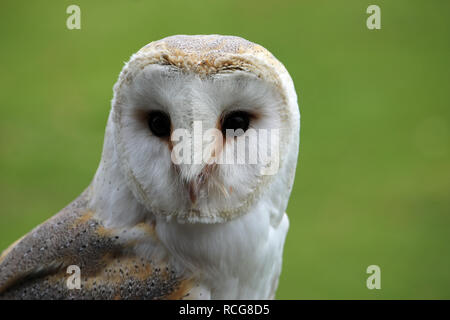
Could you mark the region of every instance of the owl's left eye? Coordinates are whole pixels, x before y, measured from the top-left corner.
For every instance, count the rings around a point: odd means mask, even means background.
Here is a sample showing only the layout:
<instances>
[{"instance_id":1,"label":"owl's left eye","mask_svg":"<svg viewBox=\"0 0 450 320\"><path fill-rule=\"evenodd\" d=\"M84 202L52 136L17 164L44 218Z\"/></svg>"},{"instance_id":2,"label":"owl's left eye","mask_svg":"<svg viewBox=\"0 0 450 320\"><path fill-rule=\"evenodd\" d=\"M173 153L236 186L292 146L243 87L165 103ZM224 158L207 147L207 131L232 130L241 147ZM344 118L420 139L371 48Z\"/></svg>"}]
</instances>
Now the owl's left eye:
<instances>
[{"instance_id":1,"label":"owl's left eye","mask_svg":"<svg viewBox=\"0 0 450 320\"><path fill-rule=\"evenodd\" d=\"M170 134L171 124L169 116L165 113L161 111L154 111L149 114L148 123L150 129L155 136L160 137L168 137Z\"/></svg>"}]
</instances>

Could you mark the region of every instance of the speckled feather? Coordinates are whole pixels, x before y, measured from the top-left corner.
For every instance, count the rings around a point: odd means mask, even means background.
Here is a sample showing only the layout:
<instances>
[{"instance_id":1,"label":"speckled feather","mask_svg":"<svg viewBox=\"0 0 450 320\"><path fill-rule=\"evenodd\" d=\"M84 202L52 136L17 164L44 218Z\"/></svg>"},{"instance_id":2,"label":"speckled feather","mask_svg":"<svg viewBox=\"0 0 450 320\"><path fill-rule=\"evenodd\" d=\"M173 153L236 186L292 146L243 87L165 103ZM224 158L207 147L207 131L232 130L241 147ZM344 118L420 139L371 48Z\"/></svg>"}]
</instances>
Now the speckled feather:
<instances>
[{"instance_id":1,"label":"speckled feather","mask_svg":"<svg viewBox=\"0 0 450 320\"><path fill-rule=\"evenodd\" d=\"M172 299L181 298L188 294L190 280L179 277L169 265L144 259L133 252L132 247L135 243L129 240L124 241L120 238L130 238L125 231L118 232L104 227L101 222L93 217L93 212L87 209L87 192L85 192L59 213L32 231L7 250L0 258L0 299ZM65 272L69 265L78 265L81 270L81 290L68 289L66 282L70 274ZM152 232L151 225L146 229L140 228L146 232Z\"/></svg>"}]
</instances>

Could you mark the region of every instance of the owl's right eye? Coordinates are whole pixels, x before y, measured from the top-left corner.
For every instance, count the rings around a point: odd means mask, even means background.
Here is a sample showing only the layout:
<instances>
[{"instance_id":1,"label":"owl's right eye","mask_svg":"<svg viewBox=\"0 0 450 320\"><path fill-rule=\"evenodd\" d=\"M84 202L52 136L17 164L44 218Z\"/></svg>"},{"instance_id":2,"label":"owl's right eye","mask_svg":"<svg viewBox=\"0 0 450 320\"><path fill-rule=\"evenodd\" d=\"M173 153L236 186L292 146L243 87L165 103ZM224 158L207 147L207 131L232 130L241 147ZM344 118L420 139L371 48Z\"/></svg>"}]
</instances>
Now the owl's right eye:
<instances>
[{"instance_id":1,"label":"owl's right eye","mask_svg":"<svg viewBox=\"0 0 450 320\"><path fill-rule=\"evenodd\" d=\"M170 134L171 128L171 124L169 116L165 113L161 111L154 111L149 114L148 120L148 124L150 129L155 136L160 137L168 137Z\"/></svg>"}]
</instances>

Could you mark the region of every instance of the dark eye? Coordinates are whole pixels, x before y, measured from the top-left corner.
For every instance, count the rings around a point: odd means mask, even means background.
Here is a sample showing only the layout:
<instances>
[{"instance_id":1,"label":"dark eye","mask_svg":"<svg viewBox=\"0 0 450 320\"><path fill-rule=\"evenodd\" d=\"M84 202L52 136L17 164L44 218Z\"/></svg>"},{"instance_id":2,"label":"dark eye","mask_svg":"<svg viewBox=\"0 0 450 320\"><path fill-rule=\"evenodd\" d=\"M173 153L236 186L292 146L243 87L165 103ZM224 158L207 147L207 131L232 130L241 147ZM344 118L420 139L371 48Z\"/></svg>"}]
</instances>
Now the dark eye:
<instances>
[{"instance_id":1,"label":"dark eye","mask_svg":"<svg viewBox=\"0 0 450 320\"><path fill-rule=\"evenodd\" d=\"M241 111L235 111L230 113L225 116L222 122L222 132L225 136L227 132L227 130L236 130L241 129L245 132L249 127L250 120L250 116L248 113Z\"/></svg>"},{"instance_id":2,"label":"dark eye","mask_svg":"<svg viewBox=\"0 0 450 320\"><path fill-rule=\"evenodd\" d=\"M169 116L165 113L160 111L154 111L149 114L148 123L150 129L155 136L162 137L166 137L170 135L171 124Z\"/></svg>"}]
</instances>

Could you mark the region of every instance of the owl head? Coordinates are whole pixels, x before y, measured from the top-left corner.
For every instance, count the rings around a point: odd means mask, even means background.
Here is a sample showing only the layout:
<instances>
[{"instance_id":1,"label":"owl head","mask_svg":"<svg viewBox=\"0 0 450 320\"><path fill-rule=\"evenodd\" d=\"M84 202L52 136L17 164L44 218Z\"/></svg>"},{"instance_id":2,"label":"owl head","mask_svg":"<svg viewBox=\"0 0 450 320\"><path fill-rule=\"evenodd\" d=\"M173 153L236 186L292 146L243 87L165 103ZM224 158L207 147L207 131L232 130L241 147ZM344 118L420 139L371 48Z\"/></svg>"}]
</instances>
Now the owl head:
<instances>
[{"instance_id":1,"label":"owl head","mask_svg":"<svg viewBox=\"0 0 450 320\"><path fill-rule=\"evenodd\" d=\"M150 43L137 52L124 67L114 88L114 97L107 127L102 161L94 182L103 186L103 197L122 198L124 189L135 199L143 214L150 212L157 216L189 223L212 223L228 221L243 214L270 189L275 202L287 202L293 181L297 159L299 132L299 113L296 95L292 81L284 66L270 53L262 47L239 37L212 35L189 36L177 35ZM279 186L285 191L281 194L276 194Z\"/></svg>"}]
</instances>

